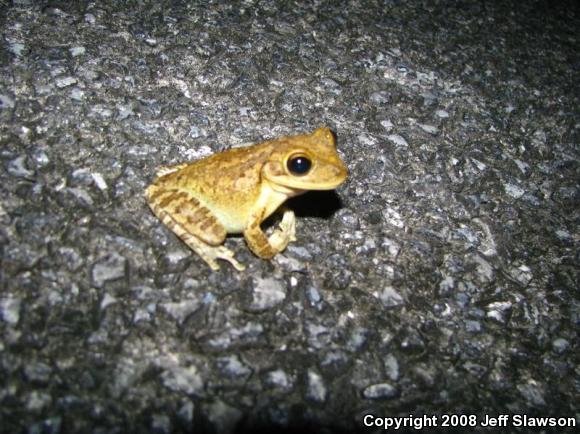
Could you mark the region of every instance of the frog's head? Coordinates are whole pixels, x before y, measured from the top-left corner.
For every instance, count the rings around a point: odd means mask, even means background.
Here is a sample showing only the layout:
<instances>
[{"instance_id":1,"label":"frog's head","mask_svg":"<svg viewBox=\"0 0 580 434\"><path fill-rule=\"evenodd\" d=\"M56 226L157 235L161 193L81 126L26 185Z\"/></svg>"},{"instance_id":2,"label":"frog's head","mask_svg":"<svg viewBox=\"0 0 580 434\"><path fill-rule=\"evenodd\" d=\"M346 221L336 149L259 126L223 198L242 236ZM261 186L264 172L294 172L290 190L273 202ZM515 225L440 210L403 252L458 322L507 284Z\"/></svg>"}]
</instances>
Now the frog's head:
<instances>
[{"instance_id":1,"label":"frog's head","mask_svg":"<svg viewBox=\"0 0 580 434\"><path fill-rule=\"evenodd\" d=\"M330 129L324 127L316 130L312 134L286 137L276 141L276 146L262 170L262 176L276 186L302 191L307 190L330 190L335 188L345 181L348 174L347 168L340 158L337 152L335 138Z\"/></svg>"}]
</instances>

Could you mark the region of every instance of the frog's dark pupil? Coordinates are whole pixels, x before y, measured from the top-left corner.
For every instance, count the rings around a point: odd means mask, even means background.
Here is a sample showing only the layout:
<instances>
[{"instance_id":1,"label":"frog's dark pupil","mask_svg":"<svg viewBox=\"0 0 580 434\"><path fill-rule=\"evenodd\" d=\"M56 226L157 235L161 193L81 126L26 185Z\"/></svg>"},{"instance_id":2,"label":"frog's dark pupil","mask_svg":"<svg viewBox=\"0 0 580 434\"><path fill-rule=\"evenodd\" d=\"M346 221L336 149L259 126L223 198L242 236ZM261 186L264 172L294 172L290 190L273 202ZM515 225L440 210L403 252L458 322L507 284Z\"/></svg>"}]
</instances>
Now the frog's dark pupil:
<instances>
[{"instance_id":1,"label":"frog's dark pupil","mask_svg":"<svg viewBox=\"0 0 580 434\"><path fill-rule=\"evenodd\" d=\"M310 170L311 166L311 161L307 158L302 156L298 156L288 160L287 166L289 171L294 174L299 175L304 175Z\"/></svg>"}]
</instances>

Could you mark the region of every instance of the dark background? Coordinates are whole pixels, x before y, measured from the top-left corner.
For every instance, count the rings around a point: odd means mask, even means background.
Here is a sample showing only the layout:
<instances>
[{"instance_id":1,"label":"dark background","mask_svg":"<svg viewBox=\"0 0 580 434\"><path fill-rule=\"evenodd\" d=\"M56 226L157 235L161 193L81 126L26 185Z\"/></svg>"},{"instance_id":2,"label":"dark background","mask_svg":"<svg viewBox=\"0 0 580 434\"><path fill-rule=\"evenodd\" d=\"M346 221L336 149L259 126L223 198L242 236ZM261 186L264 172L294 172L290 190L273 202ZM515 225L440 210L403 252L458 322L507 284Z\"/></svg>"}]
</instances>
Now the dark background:
<instances>
[{"instance_id":1,"label":"dark background","mask_svg":"<svg viewBox=\"0 0 580 434\"><path fill-rule=\"evenodd\" d=\"M578 297L579 229L579 10L572 1L430 2L425 1L209 2L38 2L0 1L0 292L0 431L13 433L108 432L245 432L265 430L373 431L361 424L365 413L382 417L457 414L579 417ZM239 237L226 242L249 268L239 273L226 264L215 274L150 213L142 195L157 167L198 158L228 147L312 130L324 124L332 128L350 172L349 180L334 193L311 193L292 202L298 213L297 241L270 262L253 257ZM508 426L507 431L525 432L537 429Z\"/></svg>"}]
</instances>

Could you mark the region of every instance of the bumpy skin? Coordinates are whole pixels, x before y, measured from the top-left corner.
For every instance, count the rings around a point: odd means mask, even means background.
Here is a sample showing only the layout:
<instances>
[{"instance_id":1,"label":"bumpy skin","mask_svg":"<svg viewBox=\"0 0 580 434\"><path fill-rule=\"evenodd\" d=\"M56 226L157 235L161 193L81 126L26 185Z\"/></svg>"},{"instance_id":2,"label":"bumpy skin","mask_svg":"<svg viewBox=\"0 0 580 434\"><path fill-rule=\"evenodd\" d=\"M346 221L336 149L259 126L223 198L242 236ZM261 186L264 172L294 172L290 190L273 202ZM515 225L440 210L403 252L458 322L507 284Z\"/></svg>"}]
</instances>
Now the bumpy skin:
<instances>
[{"instance_id":1,"label":"bumpy skin","mask_svg":"<svg viewBox=\"0 0 580 434\"><path fill-rule=\"evenodd\" d=\"M290 136L242 148L228 150L197 161L161 168L154 182L146 189L146 198L154 214L215 270L219 269L216 259L226 260L239 270L245 269L233 256L232 252L221 245L228 233L243 233L248 246L260 258L271 258L286 247L289 242L295 240L295 218L293 212L286 209L279 228L267 238L259 225L287 199L310 190L325 190L334 189L346 179L348 170L337 154L334 136L328 128L319 128L311 134ZM287 162L298 156L308 159L311 165L308 171L302 174L292 173Z\"/></svg>"}]
</instances>

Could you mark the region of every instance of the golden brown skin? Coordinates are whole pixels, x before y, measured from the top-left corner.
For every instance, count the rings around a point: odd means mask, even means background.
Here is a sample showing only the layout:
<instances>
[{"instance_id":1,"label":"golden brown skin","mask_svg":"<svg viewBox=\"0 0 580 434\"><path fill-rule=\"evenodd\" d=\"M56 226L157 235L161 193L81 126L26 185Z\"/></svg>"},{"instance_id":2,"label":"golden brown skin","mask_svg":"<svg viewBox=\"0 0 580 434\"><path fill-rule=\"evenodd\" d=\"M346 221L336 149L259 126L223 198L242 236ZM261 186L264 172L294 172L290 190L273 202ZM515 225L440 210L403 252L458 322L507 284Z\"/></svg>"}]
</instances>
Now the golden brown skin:
<instances>
[{"instance_id":1,"label":"golden brown skin","mask_svg":"<svg viewBox=\"0 0 580 434\"><path fill-rule=\"evenodd\" d=\"M295 240L295 216L291 210L285 209L279 228L267 238L259 225L287 199L310 190L331 190L341 184L347 178L347 169L337 153L334 137L329 128L319 128L310 134L290 136L242 148L238 148L215 154L197 161L161 168L155 180L146 190L146 198L154 214L215 270L219 269L216 259L226 260L239 270L246 268L233 257L233 252L221 245L228 233L242 233L250 249L259 257L268 259L285 249L289 241Z\"/></svg>"}]
</instances>

